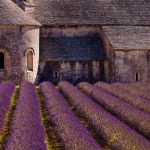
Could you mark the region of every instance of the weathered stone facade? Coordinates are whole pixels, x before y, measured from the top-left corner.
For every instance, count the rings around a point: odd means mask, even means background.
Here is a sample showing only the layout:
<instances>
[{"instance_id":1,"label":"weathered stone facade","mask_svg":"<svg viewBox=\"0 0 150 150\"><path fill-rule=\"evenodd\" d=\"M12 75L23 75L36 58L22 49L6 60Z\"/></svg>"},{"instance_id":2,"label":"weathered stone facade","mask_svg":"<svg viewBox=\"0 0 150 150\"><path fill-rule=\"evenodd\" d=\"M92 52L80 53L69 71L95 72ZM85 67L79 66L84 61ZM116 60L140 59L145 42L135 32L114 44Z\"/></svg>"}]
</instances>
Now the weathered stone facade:
<instances>
[{"instance_id":1,"label":"weathered stone facade","mask_svg":"<svg viewBox=\"0 0 150 150\"><path fill-rule=\"evenodd\" d=\"M51 81L54 83L56 83L60 81L61 80L66 80L71 82L75 84L82 81L94 82L99 81L105 81L104 62L102 61L60 61L62 62L59 61L55 62L42 62L40 63L39 74L39 82L47 80Z\"/></svg>"},{"instance_id":2,"label":"weathered stone facade","mask_svg":"<svg viewBox=\"0 0 150 150\"><path fill-rule=\"evenodd\" d=\"M131 82L146 81L150 81L150 76L149 78L150 70L150 50L137 50L135 51L115 51L115 81L118 82Z\"/></svg>"},{"instance_id":3,"label":"weathered stone facade","mask_svg":"<svg viewBox=\"0 0 150 150\"><path fill-rule=\"evenodd\" d=\"M0 26L0 52L3 52L5 56L5 68L0 70L0 79L5 80L9 79L13 80L17 83L24 79L37 83L41 82L45 80L49 80L55 83L61 80L67 80L73 83L77 83L83 81L95 82L99 80L109 82L128 82L145 81L150 79L150 50L114 50L105 33L101 27L80 26L76 27L41 27L40 37L39 34L39 27L31 26ZM99 60L91 58L85 54L85 59L82 55L80 58L81 53L77 53L78 57L74 58L69 58L70 53L65 59L62 55L55 53L49 49L51 43L42 43L43 38L49 39L49 37L66 37L83 36L90 33L98 33L101 41L100 43L103 51L99 52ZM28 51L32 51L33 55L33 70L28 70L27 65L27 55ZM39 45L40 47L40 59L39 56ZM62 53L58 49L58 53ZM38 43L40 38L40 44ZM53 57L50 56L53 55Z\"/></svg>"},{"instance_id":4,"label":"weathered stone facade","mask_svg":"<svg viewBox=\"0 0 150 150\"><path fill-rule=\"evenodd\" d=\"M150 34L149 1L144 1L141 5L140 0L126 2L126 1L105 1L79 0L75 1L71 0L68 1L64 0L59 1L51 0L23 0L1 0L0 3L0 65L0 81L10 79L18 83L25 79L32 82L39 83L46 80L56 83L61 80L67 80L73 83L77 83L81 81L98 82L96 81L117 82L127 82L150 81ZM142 5L142 11L140 9Z\"/></svg>"},{"instance_id":5,"label":"weathered stone facade","mask_svg":"<svg viewBox=\"0 0 150 150\"><path fill-rule=\"evenodd\" d=\"M86 26L72 26L66 27L68 26L51 27L45 26L47 27L41 27L40 38L40 63L38 75L38 81L49 80L55 83L61 80L67 80L73 83L78 83L76 82L84 81L95 82L100 80L103 81L108 81L105 74L108 72L108 61L105 50L103 44L102 38L100 32L101 28L97 26L98 27Z\"/></svg>"},{"instance_id":6,"label":"weathered stone facade","mask_svg":"<svg viewBox=\"0 0 150 150\"><path fill-rule=\"evenodd\" d=\"M29 26L0 26L0 52L4 53L5 58L4 59L4 68L1 68L0 71L0 80L7 80L9 79L14 81L17 83L21 82L21 80L26 79L32 82L34 82L37 73L39 58L39 27ZM26 55L29 50L33 51L33 62L34 66L33 67L33 71L29 71L27 68L27 57Z\"/></svg>"}]
</instances>

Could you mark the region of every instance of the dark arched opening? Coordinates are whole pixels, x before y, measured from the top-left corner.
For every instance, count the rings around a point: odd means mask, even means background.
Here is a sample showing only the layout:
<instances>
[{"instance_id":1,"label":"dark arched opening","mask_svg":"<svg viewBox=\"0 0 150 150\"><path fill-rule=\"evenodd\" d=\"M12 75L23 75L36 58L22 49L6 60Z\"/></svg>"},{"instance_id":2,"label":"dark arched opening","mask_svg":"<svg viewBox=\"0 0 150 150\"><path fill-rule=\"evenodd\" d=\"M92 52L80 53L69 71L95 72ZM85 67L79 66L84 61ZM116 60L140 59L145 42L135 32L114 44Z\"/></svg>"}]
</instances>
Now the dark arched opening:
<instances>
[{"instance_id":1,"label":"dark arched opening","mask_svg":"<svg viewBox=\"0 0 150 150\"><path fill-rule=\"evenodd\" d=\"M2 52L0 52L0 69L4 69L4 53Z\"/></svg>"},{"instance_id":2,"label":"dark arched opening","mask_svg":"<svg viewBox=\"0 0 150 150\"><path fill-rule=\"evenodd\" d=\"M135 79L136 77L136 82L142 81L141 80L141 76L140 72L136 72Z\"/></svg>"}]
</instances>

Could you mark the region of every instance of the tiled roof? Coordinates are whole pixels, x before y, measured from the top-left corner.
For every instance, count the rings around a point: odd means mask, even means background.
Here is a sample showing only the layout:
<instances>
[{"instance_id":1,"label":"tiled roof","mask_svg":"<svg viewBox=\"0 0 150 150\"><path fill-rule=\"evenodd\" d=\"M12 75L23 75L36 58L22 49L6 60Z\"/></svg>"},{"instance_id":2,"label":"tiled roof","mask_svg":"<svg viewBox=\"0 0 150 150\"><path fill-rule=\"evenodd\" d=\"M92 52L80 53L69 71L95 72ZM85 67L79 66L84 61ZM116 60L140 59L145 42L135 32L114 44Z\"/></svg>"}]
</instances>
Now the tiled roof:
<instances>
[{"instance_id":1,"label":"tiled roof","mask_svg":"<svg viewBox=\"0 0 150 150\"><path fill-rule=\"evenodd\" d=\"M37 20L41 23L45 25L80 25L78 24L85 25L121 25L134 26L138 25L139 26L143 26L150 25L150 0L34 0L35 7L35 11L34 15Z\"/></svg>"},{"instance_id":2,"label":"tiled roof","mask_svg":"<svg viewBox=\"0 0 150 150\"><path fill-rule=\"evenodd\" d=\"M141 50L150 49L150 27L144 27L136 26L138 27L124 26L103 26L103 29L107 37L112 45L113 45L114 49L127 50L132 49Z\"/></svg>"},{"instance_id":3,"label":"tiled roof","mask_svg":"<svg viewBox=\"0 0 150 150\"><path fill-rule=\"evenodd\" d=\"M73 36L69 37L65 36L51 36L48 38L41 38L40 48L41 54L40 53L41 59L42 60L52 61L67 60L73 60L71 61L78 60L101 60L105 59L105 52L100 38L98 33L88 33L90 34L79 36Z\"/></svg>"},{"instance_id":4,"label":"tiled roof","mask_svg":"<svg viewBox=\"0 0 150 150\"><path fill-rule=\"evenodd\" d=\"M0 0L0 25L35 25L39 26L41 24L39 23L32 18L32 17L27 14L13 2L10 0Z\"/></svg>"}]
</instances>

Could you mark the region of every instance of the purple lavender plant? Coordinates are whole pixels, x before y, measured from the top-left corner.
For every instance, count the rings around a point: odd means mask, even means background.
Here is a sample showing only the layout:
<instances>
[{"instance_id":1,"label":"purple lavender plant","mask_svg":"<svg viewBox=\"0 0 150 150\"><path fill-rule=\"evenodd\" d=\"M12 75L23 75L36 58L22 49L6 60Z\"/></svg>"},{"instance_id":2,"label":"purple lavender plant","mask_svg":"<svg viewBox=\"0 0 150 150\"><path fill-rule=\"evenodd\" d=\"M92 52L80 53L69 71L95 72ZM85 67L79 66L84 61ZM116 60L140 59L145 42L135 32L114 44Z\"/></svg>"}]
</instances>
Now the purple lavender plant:
<instances>
[{"instance_id":1,"label":"purple lavender plant","mask_svg":"<svg viewBox=\"0 0 150 150\"><path fill-rule=\"evenodd\" d=\"M82 91L90 96L101 105L111 112L113 113L119 118L124 121L128 124L130 124L136 128L138 130L145 135L150 138L150 115L141 111L132 105L129 104L108 93L101 89L88 83L84 82L77 84L77 86L78 88L82 90Z\"/></svg>"},{"instance_id":2,"label":"purple lavender plant","mask_svg":"<svg viewBox=\"0 0 150 150\"><path fill-rule=\"evenodd\" d=\"M150 113L150 101L138 96L128 92L124 90L118 88L106 83L102 82L97 82L99 83L94 84L98 87L104 90L109 93L110 93L115 96L126 102L131 104L135 106L141 110L144 110L142 111Z\"/></svg>"},{"instance_id":3,"label":"purple lavender plant","mask_svg":"<svg viewBox=\"0 0 150 150\"><path fill-rule=\"evenodd\" d=\"M0 133L2 132L3 128L6 115L6 113L8 110L10 103L11 97L15 89L15 86L13 82L9 81L7 81L3 82L0 86Z\"/></svg>"},{"instance_id":4,"label":"purple lavender plant","mask_svg":"<svg viewBox=\"0 0 150 150\"><path fill-rule=\"evenodd\" d=\"M129 150L133 149L140 150L149 150L150 146L150 144L148 140L130 128L122 122L120 121L115 117L106 111L101 107L95 103L87 96L81 92L75 87L69 83L67 82L60 82L58 86L58 87L61 91L72 103L81 113L96 129L98 134L99 134L104 138L108 145L114 149L118 149Z\"/></svg>"},{"instance_id":5,"label":"purple lavender plant","mask_svg":"<svg viewBox=\"0 0 150 150\"><path fill-rule=\"evenodd\" d=\"M63 97L55 88L51 83L47 82L44 82L40 85L41 89L41 90L45 97L46 105L47 108L49 112L50 117L55 125L55 129L62 140L66 149L71 150L71 149L76 150L82 150L86 149L93 150L98 150L102 149L100 147L90 135L86 129L83 126L74 114L69 107L67 103Z\"/></svg>"},{"instance_id":6,"label":"purple lavender plant","mask_svg":"<svg viewBox=\"0 0 150 150\"><path fill-rule=\"evenodd\" d=\"M139 89L130 85L121 83L115 83L111 86L118 88L119 88L128 92L134 94L138 96L140 96L146 99L150 100L150 93Z\"/></svg>"},{"instance_id":7,"label":"purple lavender plant","mask_svg":"<svg viewBox=\"0 0 150 150\"><path fill-rule=\"evenodd\" d=\"M137 82L135 83L131 83L130 85L144 91L149 93L150 91L150 83L147 83Z\"/></svg>"},{"instance_id":8,"label":"purple lavender plant","mask_svg":"<svg viewBox=\"0 0 150 150\"><path fill-rule=\"evenodd\" d=\"M149 92L150 92L150 86L147 86L149 85L141 82L137 82L135 83L130 84L132 85L132 86L144 91Z\"/></svg>"},{"instance_id":9,"label":"purple lavender plant","mask_svg":"<svg viewBox=\"0 0 150 150\"><path fill-rule=\"evenodd\" d=\"M19 98L17 102L16 111L15 109L14 116L12 122L10 135L9 135L5 149L8 150L18 149L19 150L46 150L46 146L44 142L44 131L41 123L39 107L38 103L38 99L36 93L35 87L31 83L25 82L23 82L21 86Z\"/></svg>"}]
</instances>

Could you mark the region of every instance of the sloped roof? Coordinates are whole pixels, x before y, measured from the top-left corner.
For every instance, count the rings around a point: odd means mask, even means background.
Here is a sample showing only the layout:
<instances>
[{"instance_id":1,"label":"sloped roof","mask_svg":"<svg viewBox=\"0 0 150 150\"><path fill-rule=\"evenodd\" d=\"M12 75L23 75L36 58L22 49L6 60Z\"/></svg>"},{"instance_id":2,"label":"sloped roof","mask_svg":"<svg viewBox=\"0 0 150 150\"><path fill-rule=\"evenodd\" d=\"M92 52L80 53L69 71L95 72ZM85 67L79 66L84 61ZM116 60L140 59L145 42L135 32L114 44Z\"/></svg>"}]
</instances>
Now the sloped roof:
<instances>
[{"instance_id":1,"label":"sloped roof","mask_svg":"<svg viewBox=\"0 0 150 150\"><path fill-rule=\"evenodd\" d=\"M102 27L107 37L114 48L115 49L122 50L138 49L136 50L140 49L141 50L150 49L150 27L144 27L136 26L138 27L132 26L134 27L128 26L104 26Z\"/></svg>"},{"instance_id":2,"label":"sloped roof","mask_svg":"<svg viewBox=\"0 0 150 150\"><path fill-rule=\"evenodd\" d=\"M150 0L34 0L35 7L35 11L34 15L36 19L40 22L45 25L80 25L78 24L85 25L117 25L126 25L130 26L137 25L150 25Z\"/></svg>"},{"instance_id":3,"label":"sloped roof","mask_svg":"<svg viewBox=\"0 0 150 150\"><path fill-rule=\"evenodd\" d=\"M40 49L41 55L40 53L41 60L49 61L68 60L72 60L72 61L76 60L80 61L79 60L85 61L83 60L102 60L106 59L105 54L105 50L104 50L102 42L98 33L88 33L88 34L80 36L49 36L49 38L42 37L40 41Z\"/></svg>"},{"instance_id":4,"label":"sloped roof","mask_svg":"<svg viewBox=\"0 0 150 150\"><path fill-rule=\"evenodd\" d=\"M32 18L27 14L13 2L10 0L0 0L0 25L35 25L39 26L41 24L39 23Z\"/></svg>"}]
</instances>

